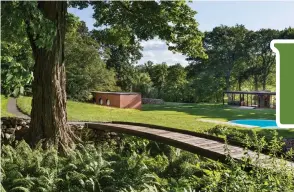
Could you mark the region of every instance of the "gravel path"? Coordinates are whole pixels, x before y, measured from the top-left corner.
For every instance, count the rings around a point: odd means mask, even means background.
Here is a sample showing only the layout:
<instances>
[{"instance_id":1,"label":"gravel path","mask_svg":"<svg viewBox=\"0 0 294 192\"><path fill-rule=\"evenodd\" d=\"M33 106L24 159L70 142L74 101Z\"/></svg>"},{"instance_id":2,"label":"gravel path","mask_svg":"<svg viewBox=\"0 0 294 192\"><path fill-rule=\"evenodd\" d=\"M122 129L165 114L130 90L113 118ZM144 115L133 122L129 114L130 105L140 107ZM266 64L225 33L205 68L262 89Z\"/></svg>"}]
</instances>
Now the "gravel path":
<instances>
[{"instance_id":1,"label":"gravel path","mask_svg":"<svg viewBox=\"0 0 294 192\"><path fill-rule=\"evenodd\" d=\"M9 97L7 107L7 111L12 114L16 116L16 117L25 118L30 118L29 116L25 114L20 111L19 110L17 107L16 103L16 99L11 97Z\"/></svg>"},{"instance_id":2,"label":"gravel path","mask_svg":"<svg viewBox=\"0 0 294 192\"><path fill-rule=\"evenodd\" d=\"M7 107L7 111L17 117L22 118L30 119L30 116L27 115L23 113L17 108L16 99L17 98L9 97ZM70 121L67 123L72 124L78 125L82 125L89 122L87 121ZM96 122L91 122L94 123Z\"/></svg>"}]
</instances>

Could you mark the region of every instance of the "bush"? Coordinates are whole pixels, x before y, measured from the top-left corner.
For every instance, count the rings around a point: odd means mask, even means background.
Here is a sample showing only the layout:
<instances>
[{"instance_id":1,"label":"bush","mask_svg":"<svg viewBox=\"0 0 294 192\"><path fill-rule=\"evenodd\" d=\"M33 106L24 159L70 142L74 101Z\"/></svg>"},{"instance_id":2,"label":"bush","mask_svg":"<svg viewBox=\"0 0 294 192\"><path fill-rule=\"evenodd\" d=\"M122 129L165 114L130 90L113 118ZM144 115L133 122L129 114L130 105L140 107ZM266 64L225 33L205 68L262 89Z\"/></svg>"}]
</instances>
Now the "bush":
<instances>
[{"instance_id":1,"label":"bush","mask_svg":"<svg viewBox=\"0 0 294 192\"><path fill-rule=\"evenodd\" d=\"M173 147L134 137L123 136L120 146L85 144L78 144L76 149L70 152L66 155L61 155L53 148L44 151L40 146L32 149L23 141L19 142L14 148L10 145L2 145L1 164L2 162L1 173L2 191L74 191L168 191L239 191L294 191L294 171L277 160L276 155L281 149L280 140L275 133L272 140L267 144L273 157L267 168L260 168L262 161L259 156L253 161L244 154L244 163L236 162L229 156L230 152L228 149L228 166ZM258 154L265 145L265 138L259 138L253 135L252 139L246 137L250 143L259 146L257 150ZM253 168L250 163L255 162ZM291 157L291 152L287 156Z\"/></svg>"}]
</instances>

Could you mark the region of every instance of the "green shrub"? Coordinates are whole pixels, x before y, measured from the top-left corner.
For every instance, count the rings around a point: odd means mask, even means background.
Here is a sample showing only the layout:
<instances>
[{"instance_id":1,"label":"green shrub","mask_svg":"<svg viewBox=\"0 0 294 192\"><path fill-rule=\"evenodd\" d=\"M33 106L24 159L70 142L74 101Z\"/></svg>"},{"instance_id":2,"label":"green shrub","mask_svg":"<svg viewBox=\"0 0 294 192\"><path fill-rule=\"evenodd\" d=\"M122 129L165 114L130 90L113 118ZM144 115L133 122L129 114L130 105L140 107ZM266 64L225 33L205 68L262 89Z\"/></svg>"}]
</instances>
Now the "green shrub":
<instances>
[{"instance_id":1,"label":"green shrub","mask_svg":"<svg viewBox=\"0 0 294 192\"><path fill-rule=\"evenodd\" d=\"M8 145L2 147L2 167L1 171L3 176L2 180L2 184L7 191L100 191L104 188L100 184L103 179L107 179L113 170L110 169L110 163L106 161L102 158L101 152L91 145L87 145L85 146L79 145L75 151L71 151L66 157L59 156L56 150L52 148L47 150L43 150L39 147L33 150L22 140L16 147L15 149Z\"/></svg>"},{"instance_id":2,"label":"green shrub","mask_svg":"<svg viewBox=\"0 0 294 192\"><path fill-rule=\"evenodd\" d=\"M98 144L78 144L76 149L65 155L58 154L56 150L52 148L47 150L37 147L33 150L23 141L19 142L14 148L10 145L2 145L1 164L1 191L60 191L104 191L108 192L117 191L128 191L132 192L139 191L164 191L179 192L185 191L189 192L198 191L237 191L294 191L294 171L285 165L275 157L281 152L281 139L277 134L273 134L272 139L267 145L271 152L272 159L265 168L261 166L263 161L257 156L255 160L250 158L244 153L244 163L237 162L230 157L230 151L228 150L228 163L227 165L216 162L176 148L135 137L123 136L120 146L103 145L103 147ZM250 137L245 135L247 146L254 145L257 147L257 153L259 153L265 145L265 138L261 138L254 134ZM283 157L291 158L291 151Z\"/></svg>"}]
</instances>

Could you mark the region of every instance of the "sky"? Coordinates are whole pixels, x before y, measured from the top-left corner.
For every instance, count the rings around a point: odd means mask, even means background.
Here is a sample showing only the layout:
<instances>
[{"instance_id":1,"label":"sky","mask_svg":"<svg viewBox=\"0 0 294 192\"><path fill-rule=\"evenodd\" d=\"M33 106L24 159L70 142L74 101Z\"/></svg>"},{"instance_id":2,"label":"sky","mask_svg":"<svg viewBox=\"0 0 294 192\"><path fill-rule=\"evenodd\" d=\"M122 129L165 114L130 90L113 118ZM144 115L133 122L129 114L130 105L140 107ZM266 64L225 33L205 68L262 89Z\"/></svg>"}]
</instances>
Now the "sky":
<instances>
[{"instance_id":1,"label":"sky","mask_svg":"<svg viewBox=\"0 0 294 192\"><path fill-rule=\"evenodd\" d=\"M243 24L248 30L258 30L262 28L269 28L282 30L287 27L294 27L294 1L285 1L279 0L281 1L193 1L192 3L188 3L191 8L197 11L195 18L199 25L199 31L210 31L215 27L221 25L233 26L237 24ZM185 58L187 57L179 53L175 54L168 50L165 42L157 39L146 41L142 41L141 44L144 48L142 52L144 57L137 63L142 64L149 60L155 63L160 63L165 62L169 65L180 63L184 66L188 64ZM89 7L88 8L81 10L70 8L69 12L74 14L82 20L86 22L87 26L91 31L94 27L95 19L92 18L93 12L93 8Z\"/></svg>"}]
</instances>

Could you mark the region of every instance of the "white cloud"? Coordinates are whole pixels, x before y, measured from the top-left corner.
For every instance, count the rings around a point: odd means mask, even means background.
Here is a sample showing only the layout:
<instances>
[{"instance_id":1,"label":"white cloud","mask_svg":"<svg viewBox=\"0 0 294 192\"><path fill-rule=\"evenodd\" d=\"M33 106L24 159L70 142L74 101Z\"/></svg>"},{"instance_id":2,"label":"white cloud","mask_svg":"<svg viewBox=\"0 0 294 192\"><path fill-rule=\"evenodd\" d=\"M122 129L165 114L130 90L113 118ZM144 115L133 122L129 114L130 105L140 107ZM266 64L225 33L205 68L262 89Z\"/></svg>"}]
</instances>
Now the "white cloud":
<instances>
[{"instance_id":1,"label":"white cloud","mask_svg":"<svg viewBox=\"0 0 294 192\"><path fill-rule=\"evenodd\" d=\"M144 50L160 50L165 48L166 46L165 42L160 40L156 38L157 39L153 39L148 41L142 41L141 44L144 48Z\"/></svg>"},{"instance_id":2,"label":"white cloud","mask_svg":"<svg viewBox=\"0 0 294 192\"><path fill-rule=\"evenodd\" d=\"M152 58L155 57L155 53L154 55L153 51L143 51L144 57Z\"/></svg>"},{"instance_id":3,"label":"white cloud","mask_svg":"<svg viewBox=\"0 0 294 192\"><path fill-rule=\"evenodd\" d=\"M169 65L172 65L178 63L183 64L181 65L185 66L189 63L185 60L186 58L187 57L179 53L175 53L175 54L171 51L169 51L167 46L164 41L160 40L156 38L156 39L151 40L147 41L142 41L141 44L144 47L142 52L143 56L141 60L137 62L139 63L137 64L143 64L149 60L155 63L160 63L165 62Z\"/></svg>"},{"instance_id":4,"label":"white cloud","mask_svg":"<svg viewBox=\"0 0 294 192\"><path fill-rule=\"evenodd\" d=\"M172 65L178 63L183 64L181 65L185 66L189 63L185 60L186 57L178 53L174 54L170 51L169 51L167 46L165 42L157 38L147 41L142 41L141 44L144 48L142 52L143 56L141 60L137 62L139 63L137 64L143 64L149 60L155 63L160 63L165 62L169 65ZM91 8L93 7L88 7L88 8L81 10L75 8L71 8L67 11L74 14L79 17L80 17L80 19L86 22L87 26L90 30L94 29L94 25L95 21L92 16L94 12L95 11Z\"/></svg>"}]
</instances>

